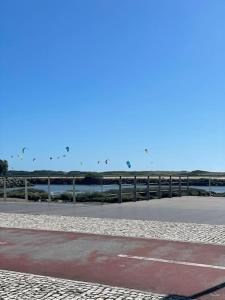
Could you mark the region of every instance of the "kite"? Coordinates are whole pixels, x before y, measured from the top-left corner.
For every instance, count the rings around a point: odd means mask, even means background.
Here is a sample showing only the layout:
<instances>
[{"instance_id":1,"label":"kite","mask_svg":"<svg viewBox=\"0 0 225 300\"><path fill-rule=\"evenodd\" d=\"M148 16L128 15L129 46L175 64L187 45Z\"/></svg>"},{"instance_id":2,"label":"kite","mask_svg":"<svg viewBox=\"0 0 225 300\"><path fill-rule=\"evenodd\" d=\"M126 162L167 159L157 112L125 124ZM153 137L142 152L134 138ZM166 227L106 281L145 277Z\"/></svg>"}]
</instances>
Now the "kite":
<instances>
[{"instance_id":1,"label":"kite","mask_svg":"<svg viewBox=\"0 0 225 300\"><path fill-rule=\"evenodd\" d=\"M37 161L36 160L36 158L33 158L33 162Z\"/></svg>"},{"instance_id":2,"label":"kite","mask_svg":"<svg viewBox=\"0 0 225 300\"><path fill-rule=\"evenodd\" d=\"M14 158L14 156L12 155L9 157Z\"/></svg>"},{"instance_id":3,"label":"kite","mask_svg":"<svg viewBox=\"0 0 225 300\"><path fill-rule=\"evenodd\" d=\"M109 160L110 159L106 159L105 162L105 164L108 164Z\"/></svg>"},{"instance_id":4,"label":"kite","mask_svg":"<svg viewBox=\"0 0 225 300\"><path fill-rule=\"evenodd\" d=\"M131 165L130 161L126 161L126 163L129 169L130 167L131 169Z\"/></svg>"},{"instance_id":5,"label":"kite","mask_svg":"<svg viewBox=\"0 0 225 300\"><path fill-rule=\"evenodd\" d=\"M66 148L65 146L66 151L69 152L70 148L67 146Z\"/></svg>"},{"instance_id":6,"label":"kite","mask_svg":"<svg viewBox=\"0 0 225 300\"><path fill-rule=\"evenodd\" d=\"M146 147L145 149L145 153L148 154L149 152L149 151Z\"/></svg>"},{"instance_id":7,"label":"kite","mask_svg":"<svg viewBox=\"0 0 225 300\"><path fill-rule=\"evenodd\" d=\"M60 159L60 156L58 156L57 159Z\"/></svg>"},{"instance_id":8,"label":"kite","mask_svg":"<svg viewBox=\"0 0 225 300\"><path fill-rule=\"evenodd\" d=\"M50 157L50 160L54 159L52 158L54 157Z\"/></svg>"},{"instance_id":9,"label":"kite","mask_svg":"<svg viewBox=\"0 0 225 300\"><path fill-rule=\"evenodd\" d=\"M96 163L100 164L100 161L99 161Z\"/></svg>"},{"instance_id":10,"label":"kite","mask_svg":"<svg viewBox=\"0 0 225 300\"><path fill-rule=\"evenodd\" d=\"M66 156L64 153L63 157L65 158Z\"/></svg>"},{"instance_id":11,"label":"kite","mask_svg":"<svg viewBox=\"0 0 225 300\"><path fill-rule=\"evenodd\" d=\"M22 147L22 151L23 155L25 153L25 149L26 151L27 149L25 146L23 149Z\"/></svg>"},{"instance_id":12,"label":"kite","mask_svg":"<svg viewBox=\"0 0 225 300\"><path fill-rule=\"evenodd\" d=\"M83 165L83 162L80 162L81 165Z\"/></svg>"}]
</instances>

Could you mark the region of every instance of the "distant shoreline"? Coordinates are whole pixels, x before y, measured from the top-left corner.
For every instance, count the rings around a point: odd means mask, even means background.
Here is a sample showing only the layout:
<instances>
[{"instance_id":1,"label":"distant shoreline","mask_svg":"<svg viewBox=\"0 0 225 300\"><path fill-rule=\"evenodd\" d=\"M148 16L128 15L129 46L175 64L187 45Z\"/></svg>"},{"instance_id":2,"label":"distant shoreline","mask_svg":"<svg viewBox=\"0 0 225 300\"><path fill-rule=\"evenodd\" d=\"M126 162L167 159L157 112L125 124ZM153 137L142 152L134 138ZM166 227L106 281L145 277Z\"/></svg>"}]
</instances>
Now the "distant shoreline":
<instances>
[{"instance_id":1,"label":"distant shoreline","mask_svg":"<svg viewBox=\"0 0 225 300\"><path fill-rule=\"evenodd\" d=\"M76 178L76 184L81 184L86 185L97 184L101 185L102 184L106 185L111 184L118 184L119 177L108 178L91 176L90 177ZM6 177L6 188L19 187L24 187L25 183L23 177ZM199 177L193 178L189 178L189 185L196 186L209 186L209 178L207 177ZM51 184L60 185L65 185L72 184L72 178L64 177L50 177ZM28 186L32 186L38 184L47 184L47 177L43 178L44 177L35 177L29 178L28 176L27 181ZM212 178L210 181L210 186L225 186L225 178L217 177L219 178ZM125 175L122 179L122 184L134 184L134 177L125 177ZM169 185L169 178L165 176L165 177L161 176L161 185ZM145 184L147 181L147 177L137 178L137 183L141 183ZM150 184L158 184L158 178L150 178ZM187 183L186 178L181 177L181 184ZM3 182L3 178L0 178L0 188L3 188L4 183ZM174 180L177 181L177 178Z\"/></svg>"},{"instance_id":2,"label":"distant shoreline","mask_svg":"<svg viewBox=\"0 0 225 300\"><path fill-rule=\"evenodd\" d=\"M219 172L213 171L215 172L199 170L187 171L181 170L183 171L159 171L161 170L153 171L154 170L133 171L129 170L125 171L108 171L104 172L84 171L70 171L66 172L62 171L44 170L25 171L21 170L10 170L7 172L7 176L16 177L24 176L37 177L69 177L71 176L84 177L88 175L95 176L110 176L114 177L119 176L125 176L123 177L130 176L212 176L216 176L225 177L225 172Z\"/></svg>"}]
</instances>

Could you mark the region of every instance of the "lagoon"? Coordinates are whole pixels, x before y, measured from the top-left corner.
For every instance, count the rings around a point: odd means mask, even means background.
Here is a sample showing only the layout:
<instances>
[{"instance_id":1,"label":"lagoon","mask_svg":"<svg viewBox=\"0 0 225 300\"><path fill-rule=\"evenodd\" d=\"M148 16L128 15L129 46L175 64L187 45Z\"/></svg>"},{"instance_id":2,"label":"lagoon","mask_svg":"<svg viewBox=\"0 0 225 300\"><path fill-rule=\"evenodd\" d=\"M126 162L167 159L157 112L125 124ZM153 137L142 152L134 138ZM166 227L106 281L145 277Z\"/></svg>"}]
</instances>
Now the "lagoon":
<instances>
[{"instance_id":1,"label":"lagoon","mask_svg":"<svg viewBox=\"0 0 225 300\"><path fill-rule=\"evenodd\" d=\"M115 184L103 185L89 185L75 184L75 189L77 193L86 193L99 192L103 192L111 190L117 190L119 189L119 185ZM51 184L50 187L51 193L55 194L59 193L63 193L68 191L72 191L73 187L73 185L67 184L69 185ZM223 193L225 192L225 186L211 186L211 190L212 192ZM47 192L48 190L48 185L46 184L37 184L31 187L33 188L43 190ZM210 190L208 186L190 186L190 188L193 188L200 189L208 191ZM123 184L122 188L133 188L133 184ZM141 188L145 189L147 185L142 184L141 186L141 184L136 187ZM162 186L163 188L168 189L170 188L167 186ZM152 186L151 187L151 188L156 187L156 185Z\"/></svg>"}]
</instances>

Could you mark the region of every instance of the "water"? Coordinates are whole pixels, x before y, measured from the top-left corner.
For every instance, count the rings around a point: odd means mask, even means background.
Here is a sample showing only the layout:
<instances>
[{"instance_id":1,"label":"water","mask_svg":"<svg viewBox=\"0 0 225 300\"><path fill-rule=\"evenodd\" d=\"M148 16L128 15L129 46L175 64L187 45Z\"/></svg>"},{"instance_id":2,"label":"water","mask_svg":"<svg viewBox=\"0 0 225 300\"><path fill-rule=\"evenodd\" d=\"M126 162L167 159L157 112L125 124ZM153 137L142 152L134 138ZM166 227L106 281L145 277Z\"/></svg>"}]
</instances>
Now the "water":
<instances>
[{"instance_id":1,"label":"water","mask_svg":"<svg viewBox=\"0 0 225 300\"><path fill-rule=\"evenodd\" d=\"M76 192L83 193L102 192L112 190L117 190L119 189L119 185L115 184L103 185L88 185L76 184L75 188ZM73 185L61 185L51 184L50 189L51 189L51 193L63 193L68 191L72 191L73 187ZM211 186L211 191L221 193L225 192L225 186ZM47 192L48 190L48 186L44 184L38 184L31 187L33 188L43 190ZM202 189L203 190L209 191L209 187L207 186L190 186L190 188ZM133 188L133 184L123 184L122 186L123 190L125 188ZM138 187L136 188L141 188L146 189L146 185L141 184L136 186ZM169 187L165 185L165 189L169 189Z\"/></svg>"},{"instance_id":2,"label":"water","mask_svg":"<svg viewBox=\"0 0 225 300\"><path fill-rule=\"evenodd\" d=\"M210 188L207 186L190 186L191 188L202 189L208 191L212 190L210 191L220 193L225 193L225 186L211 186L211 188Z\"/></svg>"},{"instance_id":3,"label":"water","mask_svg":"<svg viewBox=\"0 0 225 300\"><path fill-rule=\"evenodd\" d=\"M119 185L115 184L103 185L88 185L76 184L75 187L76 192L81 193L82 193L103 192L111 190L119 190ZM51 193L55 194L59 193L63 193L68 191L72 191L73 189L73 185L67 184L69 185L65 185L51 184L50 187ZM48 192L48 185L44 184L38 184L31 187L33 188L43 190L47 192ZM123 190L125 188L133 188L133 185L129 184L123 184L122 186ZM146 188L146 185L137 185L137 188Z\"/></svg>"},{"instance_id":4,"label":"water","mask_svg":"<svg viewBox=\"0 0 225 300\"><path fill-rule=\"evenodd\" d=\"M118 192L119 187L120 186L116 184L102 185L89 185L75 184L75 189L77 193L86 193L99 192L103 192L111 190L117 190ZM62 193L70 191L74 190L73 189L73 185L68 184L68 185L55 184L51 184L50 187L51 193L54 194ZM221 193L225 193L225 186L211 186L211 191ZM48 192L48 185L46 184L37 184L31 187L32 188L42 190ZM190 188L202 189L208 191L209 191L209 187L207 186L190 186ZM133 184L124 184L123 183L122 188L133 188ZM142 184L137 184L137 188L139 188L146 189L146 185ZM23 187L19 188L18 187L16 188L7 188L8 191L16 189L23 189ZM165 186L162 185L162 189L167 190L165 189L169 189L169 185ZM184 185L183 188L185 188Z\"/></svg>"},{"instance_id":5,"label":"water","mask_svg":"<svg viewBox=\"0 0 225 300\"><path fill-rule=\"evenodd\" d=\"M75 187L76 192L81 193L82 193L101 192L106 191L113 189L118 190L118 185L114 184L108 185L102 185L104 186L98 185L88 185L76 184ZM51 184L50 187L51 192L55 194L58 193L62 193L73 190L73 185L67 184L69 185ZM44 184L39 184L32 186L33 187L31 188L43 190L47 192L48 192L48 185Z\"/></svg>"}]
</instances>

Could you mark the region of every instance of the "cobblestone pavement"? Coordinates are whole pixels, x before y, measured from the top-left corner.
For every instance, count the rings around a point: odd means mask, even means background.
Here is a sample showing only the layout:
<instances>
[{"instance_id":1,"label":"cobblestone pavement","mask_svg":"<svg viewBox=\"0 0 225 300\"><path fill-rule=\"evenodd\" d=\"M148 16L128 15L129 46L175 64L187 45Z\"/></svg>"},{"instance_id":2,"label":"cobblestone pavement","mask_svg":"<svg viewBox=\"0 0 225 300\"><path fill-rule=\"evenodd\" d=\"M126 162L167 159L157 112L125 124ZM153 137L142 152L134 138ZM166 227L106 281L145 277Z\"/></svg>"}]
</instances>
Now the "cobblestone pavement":
<instances>
[{"instance_id":1,"label":"cobblestone pavement","mask_svg":"<svg viewBox=\"0 0 225 300\"><path fill-rule=\"evenodd\" d=\"M189 242L205 243L210 244L225 245L225 225L213 225L189 223L160 222L156 221L129 220L121 219L106 219L82 217L53 216L41 215L14 214L0 213L0 227L17 228L50 230L63 231L68 231L118 236L151 238Z\"/></svg>"},{"instance_id":2,"label":"cobblestone pavement","mask_svg":"<svg viewBox=\"0 0 225 300\"><path fill-rule=\"evenodd\" d=\"M77 281L73 281L42 276L0 270L0 299L10 299L23 300L27 299L30 300L37 299L74 300L78 299L83 300L126 300L161 300L165 297L155 294L147 293L129 289L119 288L96 284L88 283Z\"/></svg>"}]
</instances>

